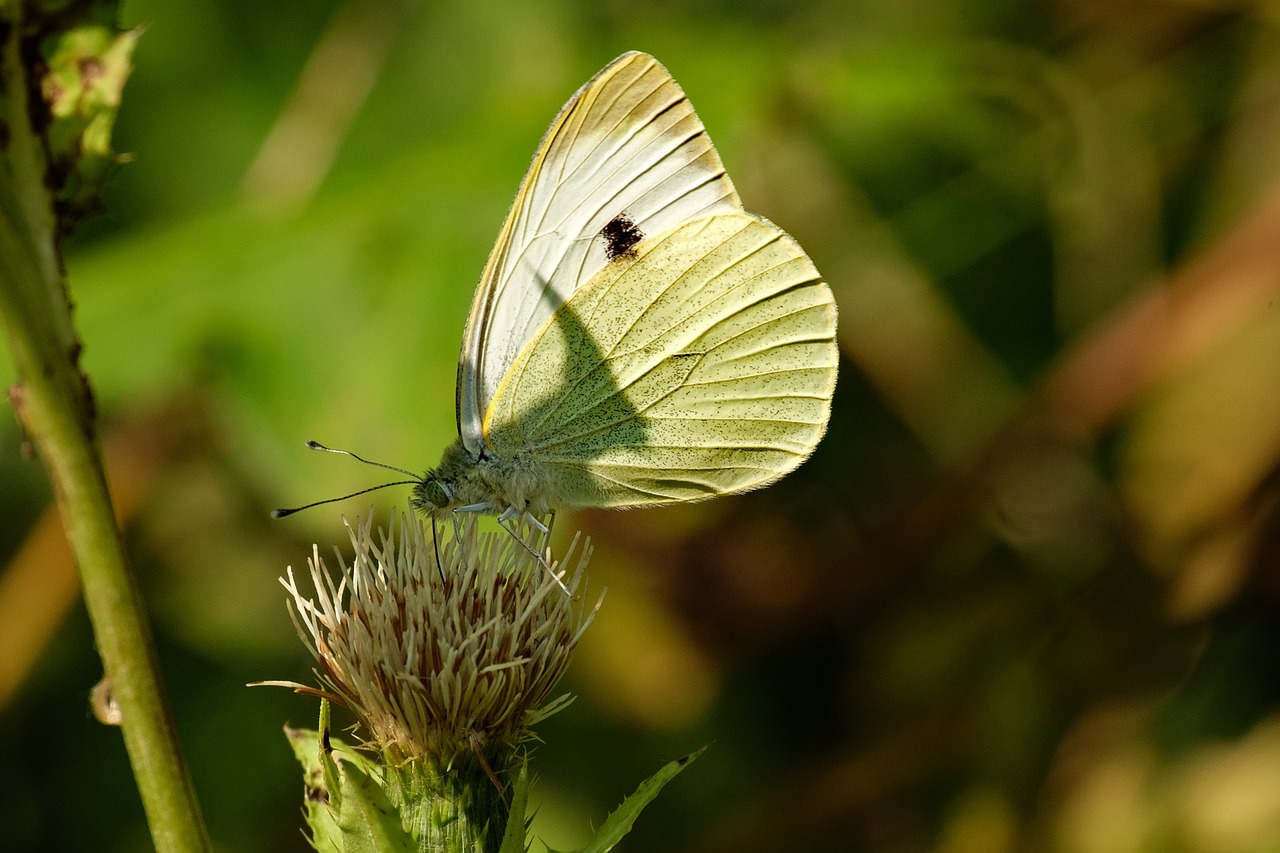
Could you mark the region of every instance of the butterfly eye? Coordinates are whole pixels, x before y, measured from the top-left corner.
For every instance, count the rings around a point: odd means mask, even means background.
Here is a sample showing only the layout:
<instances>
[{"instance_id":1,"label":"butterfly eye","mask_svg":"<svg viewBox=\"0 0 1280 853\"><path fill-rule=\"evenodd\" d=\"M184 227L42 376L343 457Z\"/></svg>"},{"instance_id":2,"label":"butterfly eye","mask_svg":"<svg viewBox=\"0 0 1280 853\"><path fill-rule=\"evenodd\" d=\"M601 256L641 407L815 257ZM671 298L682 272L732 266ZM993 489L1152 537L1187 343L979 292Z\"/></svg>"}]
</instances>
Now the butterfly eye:
<instances>
[{"instance_id":1,"label":"butterfly eye","mask_svg":"<svg viewBox=\"0 0 1280 853\"><path fill-rule=\"evenodd\" d=\"M446 482L435 478L430 478L421 482L415 490L415 496L436 509L447 506L452 502L452 491Z\"/></svg>"}]
</instances>

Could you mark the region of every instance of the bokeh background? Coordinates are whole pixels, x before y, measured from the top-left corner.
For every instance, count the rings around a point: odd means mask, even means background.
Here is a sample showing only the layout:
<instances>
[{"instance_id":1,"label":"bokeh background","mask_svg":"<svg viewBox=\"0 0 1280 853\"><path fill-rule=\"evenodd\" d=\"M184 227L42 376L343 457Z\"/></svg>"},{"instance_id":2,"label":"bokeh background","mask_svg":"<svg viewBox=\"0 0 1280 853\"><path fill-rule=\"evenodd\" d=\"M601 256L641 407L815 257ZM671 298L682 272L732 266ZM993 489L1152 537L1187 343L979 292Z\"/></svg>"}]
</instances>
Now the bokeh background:
<instances>
[{"instance_id":1,"label":"bokeh background","mask_svg":"<svg viewBox=\"0 0 1280 853\"><path fill-rule=\"evenodd\" d=\"M842 370L830 432L810 462L772 489L699 506L559 518L561 532L582 528L597 544L591 583L610 592L566 683L578 701L539 729L536 834L567 850L661 762L712 745L645 813L625 851L1073 851L1276 851L1280 832L1280 5L1220 0L653 3L129 0L124 23L146 26L118 124L116 148L134 155L111 182L104 212L73 235L66 261L114 487L155 627L178 725L219 850L301 851L300 779L280 727L315 724L315 700L245 682L309 677L276 576L344 538L338 516L404 505L402 488L272 522L267 511L378 483L380 472L302 448L309 437L409 468L425 470L452 439L454 361L472 289L537 140L566 97L617 53L642 48L664 61L695 103L747 205L795 234L831 282L841 310ZM118 733L93 721L86 697L101 673L42 469L25 457L13 417L0 423L0 826L6 851L136 851L150 846Z\"/></svg>"}]
</instances>

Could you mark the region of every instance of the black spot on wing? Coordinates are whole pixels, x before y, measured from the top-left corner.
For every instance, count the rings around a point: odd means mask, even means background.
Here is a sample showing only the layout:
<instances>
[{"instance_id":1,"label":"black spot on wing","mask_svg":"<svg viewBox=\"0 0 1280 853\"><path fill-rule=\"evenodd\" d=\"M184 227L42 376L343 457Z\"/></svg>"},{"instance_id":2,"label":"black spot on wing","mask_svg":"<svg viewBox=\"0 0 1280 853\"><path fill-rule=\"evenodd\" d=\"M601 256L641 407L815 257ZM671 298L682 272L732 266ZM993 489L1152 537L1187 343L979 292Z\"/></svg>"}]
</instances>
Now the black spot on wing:
<instances>
[{"instance_id":1,"label":"black spot on wing","mask_svg":"<svg viewBox=\"0 0 1280 853\"><path fill-rule=\"evenodd\" d=\"M636 224L624 214L620 214L608 222L600 233L605 241L605 248L607 259L611 262L622 257L630 257L634 255L633 247L643 239L644 235Z\"/></svg>"}]
</instances>

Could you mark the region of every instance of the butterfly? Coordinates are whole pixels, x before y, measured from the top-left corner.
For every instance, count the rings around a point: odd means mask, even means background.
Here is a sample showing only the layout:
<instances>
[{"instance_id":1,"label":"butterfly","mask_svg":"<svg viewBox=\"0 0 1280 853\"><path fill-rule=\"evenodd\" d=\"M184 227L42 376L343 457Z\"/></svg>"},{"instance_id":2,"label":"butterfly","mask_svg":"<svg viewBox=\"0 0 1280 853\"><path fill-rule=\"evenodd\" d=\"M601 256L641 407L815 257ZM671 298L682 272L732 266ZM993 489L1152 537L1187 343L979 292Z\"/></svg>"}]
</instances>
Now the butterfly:
<instances>
[{"instance_id":1,"label":"butterfly","mask_svg":"<svg viewBox=\"0 0 1280 853\"><path fill-rule=\"evenodd\" d=\"M684 93L664 67L648 54L630 51L611 62L569 100L544 135L485 267L464 332L457 375L456 412L459 438L413 488L411 504L433 516L462 511L498 514L504 524L561 508L654 506L746 491L774 482L806 460L826 430L837 373L836 312L833 294L801 247L770 221L745 211L713 145Z\"/></svg>"},{"instance_id":2,"label":"butterfly","mask_svg":"<svg viewBox=\"0 0 1280 853\"><path fill-rule=\"evenodd\" d=\"M459 513L497 514L503 527L526 522L546 531L539 518L559 508L655 506L747 491L775 481L807 459L826 430L837 372L836 311L833 294L801 247L774 224L745 210L706 131L675 79L652 56L630 51L611 62L569 99L545 134L509 212L475 293L462 340L456 387L457 438L437 466L413 481L411 504L436 519Z\"/></svg>"}]
</instances>

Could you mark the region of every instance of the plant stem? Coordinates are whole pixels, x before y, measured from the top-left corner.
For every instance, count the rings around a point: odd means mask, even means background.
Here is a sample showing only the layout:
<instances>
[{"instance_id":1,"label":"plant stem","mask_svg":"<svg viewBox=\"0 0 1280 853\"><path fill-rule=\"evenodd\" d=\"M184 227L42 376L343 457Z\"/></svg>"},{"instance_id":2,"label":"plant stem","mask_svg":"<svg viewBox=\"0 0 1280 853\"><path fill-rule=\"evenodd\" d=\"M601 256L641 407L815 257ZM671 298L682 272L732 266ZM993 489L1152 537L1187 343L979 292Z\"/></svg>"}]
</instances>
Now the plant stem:
<instances>
[{"instance_id":1,"label":"plant stem","mask_svg":"<svg viewBox=\"0 0 1280 853\"><path fill-rule=\"evenodd\" d=\"M25 432L49 473L78 570L99 653L121 714L124 739L157 851L208 851L209 844L187 769L181 757L160 678L142 602L116 527L98 446L88 379L78 370L78 349L58 254L58 224L47 182L43 144L32 124L29 100L33 85L23 49L22 4L9 4L0 49L0 145L0 315L19 377L9 394Z\"/></svg>"}]
</instances>

